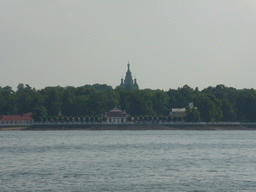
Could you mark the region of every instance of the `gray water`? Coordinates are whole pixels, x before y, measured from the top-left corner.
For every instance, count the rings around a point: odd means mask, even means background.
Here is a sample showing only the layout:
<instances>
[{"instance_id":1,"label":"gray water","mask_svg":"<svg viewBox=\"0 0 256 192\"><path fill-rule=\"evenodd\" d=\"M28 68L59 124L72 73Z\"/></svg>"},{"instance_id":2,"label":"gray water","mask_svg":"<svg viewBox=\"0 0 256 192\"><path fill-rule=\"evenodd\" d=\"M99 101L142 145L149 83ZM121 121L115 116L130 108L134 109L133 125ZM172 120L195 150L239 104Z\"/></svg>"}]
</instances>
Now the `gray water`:
<instances>
[{"instance_id":1,"label":"gray water","mask_svg":"<svg viewBox=\"0 0 256 192\"><path fill-rule=\"evenodd\" d=\"M192 191L256 191L256 131L160 131L30 131L0 132L0 191Z\"/></svg>"}]
</instances>

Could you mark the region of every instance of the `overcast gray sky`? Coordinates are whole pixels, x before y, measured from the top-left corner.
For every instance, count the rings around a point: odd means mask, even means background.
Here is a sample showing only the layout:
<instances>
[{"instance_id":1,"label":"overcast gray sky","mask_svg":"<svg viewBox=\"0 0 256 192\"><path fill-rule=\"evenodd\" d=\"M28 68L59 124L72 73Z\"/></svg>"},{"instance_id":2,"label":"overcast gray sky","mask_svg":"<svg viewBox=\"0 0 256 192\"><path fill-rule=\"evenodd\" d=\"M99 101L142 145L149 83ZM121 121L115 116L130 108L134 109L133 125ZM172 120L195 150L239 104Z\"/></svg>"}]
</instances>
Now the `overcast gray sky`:
<instances>
[{"instance_id":1,"label":"overcast gray sky","mask_svg":"<svg viewBox=\"0 0 256 192\"><path fill-rule=\"evenodd\" d=\"M138 0L30 0L0 0L0 66L1 71L0 86L11 86L15 91L18 83L28 84L37 89L41 89L47 86L80 86L97 83L110 85L114 88L120 84L120 78L125 76L129 59L132 75L136 78L141 89L149 88L169 90L169 88L176 89L186 84L193 88L197 87L201 90L206 87L221 84L231 87L240 88L256 88L256 0Z\"/></svg>"}]
</instances>

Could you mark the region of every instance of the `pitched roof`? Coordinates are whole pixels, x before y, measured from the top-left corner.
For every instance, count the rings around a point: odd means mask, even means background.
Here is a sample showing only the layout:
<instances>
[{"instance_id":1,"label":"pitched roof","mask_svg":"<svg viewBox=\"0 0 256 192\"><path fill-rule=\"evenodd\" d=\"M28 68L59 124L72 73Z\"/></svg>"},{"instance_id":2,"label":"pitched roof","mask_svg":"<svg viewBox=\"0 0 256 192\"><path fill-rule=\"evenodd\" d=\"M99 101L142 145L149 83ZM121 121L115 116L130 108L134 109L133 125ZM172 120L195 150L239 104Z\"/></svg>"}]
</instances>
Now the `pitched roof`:
<instances>
[{"instance_id":1,"label":"pitched roof","mask_svg":"<svg viewBox=\"0 0 256 192\"><path fill-rule=\"evenodd\" d=\"M186 109L184 108L172 108L172 112L186 112Z\"/></svg>"},{"instance_id":2,"label":"pitched roof","mask_svg":"<svg viewBox=\"0 0 256 192\"><path fill-rule=\"evenodd\" d=\"M113 108L113 109L108 112L110 113L123 113L123 111L117 108Z\"/></svg>"},{"instance_id":3,"label":"pitched roof","mask_svg":"<svg viewBox=\"0 0 256 192\"><path fill-rule=\"evenodd\" d=\"M107 117L126 117L127 115L127 113L122 111L123 110L117 109L119 108L115 108L106 113Z\"/></svg>"},{"instance_id":4,"label":"pitched roof","mask_svg":"<svg viewBox=\"0 0 256 192\"><path fill-rule=\"evenodd\" d=\"M20 115L6 115L0 116L0 120L1 120L14 121L12 120L21 121L23 120L28 121L33 121L33 118L31 117L32 113L26 113L28 114Z\"/></svg>"}]
</instances>

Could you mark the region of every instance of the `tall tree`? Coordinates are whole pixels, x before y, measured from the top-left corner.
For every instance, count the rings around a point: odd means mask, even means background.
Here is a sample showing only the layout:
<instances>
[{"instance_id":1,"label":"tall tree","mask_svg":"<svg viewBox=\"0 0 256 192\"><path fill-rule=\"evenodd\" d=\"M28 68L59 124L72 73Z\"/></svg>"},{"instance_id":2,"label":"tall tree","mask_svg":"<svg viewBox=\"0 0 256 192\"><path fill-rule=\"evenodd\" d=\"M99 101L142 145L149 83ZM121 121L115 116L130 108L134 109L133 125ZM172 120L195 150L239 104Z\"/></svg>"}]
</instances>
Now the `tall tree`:
<instances>
[{"instance_id":1,"label":"tall tree","mask_svg":"<svg viewBox=\"0 0 256 192\"><path fill-rule=\"evenodd\" d=\"M214 121L218 121L222 119L221 102L214 96L206 94L198 94L194 99L194 103L197 108L198 106L198 110L200 113L200 117L201 117L203 121L209 122Z\"/></svg>"},{"instance_id":2,"label":"tall tree","mask_svg":"<svg viewBox=\"0 0 256 192\"><path fill-rule=\"evenodd\" d=\"M188 122L199 122L200 120L200 113L195 107L189 108L191 107L186 107L186 118Z\"/></svg>"},{"instance_id":3,"label":"tall tree","mask_svg":"<svg viewBox=\"0 0 256 192\"><path fill-rule=\"evenodd\" d=\"M169 102L170 98L167 93L163 92L165 91L155 90L152 96L153 109L154 111L157 115L162 115L166 116L169 113L170 109L168 107Z\"/></svg>"},{"instance_id":4,"label":"tall tree","mask_svg":"<svg viewBox=\"0 0 256 192\"><path fill-rule=\"evenodd\" d=\"M30 93L28 92L21 92L21 93L17 95L17 102L18 114L22 115L29 112L32 112L32 101L33 99Z\"/></svg>"}]
</instances>

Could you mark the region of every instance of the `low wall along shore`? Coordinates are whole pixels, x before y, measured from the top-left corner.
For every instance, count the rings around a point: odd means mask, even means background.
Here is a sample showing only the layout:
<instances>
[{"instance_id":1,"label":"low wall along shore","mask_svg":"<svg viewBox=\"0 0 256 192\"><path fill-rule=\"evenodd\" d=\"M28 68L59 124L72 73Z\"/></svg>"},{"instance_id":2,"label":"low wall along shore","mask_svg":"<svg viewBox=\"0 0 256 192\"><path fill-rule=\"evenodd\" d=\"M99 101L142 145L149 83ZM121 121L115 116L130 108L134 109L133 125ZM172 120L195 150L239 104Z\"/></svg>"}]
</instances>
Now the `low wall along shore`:
<instances>
[{"instance_id":1,"label":"low wall along shore","mask_svg":"<svg viewBox=\"0 0 256 192\"><path fill-rule=\"evenodd\" d=\"M31 125L27 127L22 129L23 130L256 130L256 124L252 123L251 124L231 123L230 124L226 123L220 123L216 124L212 123L208 123L192 124L185 123L183 124L77 124L69 125L71 124L61 125Z\"/></svg>"}]
</instances>

